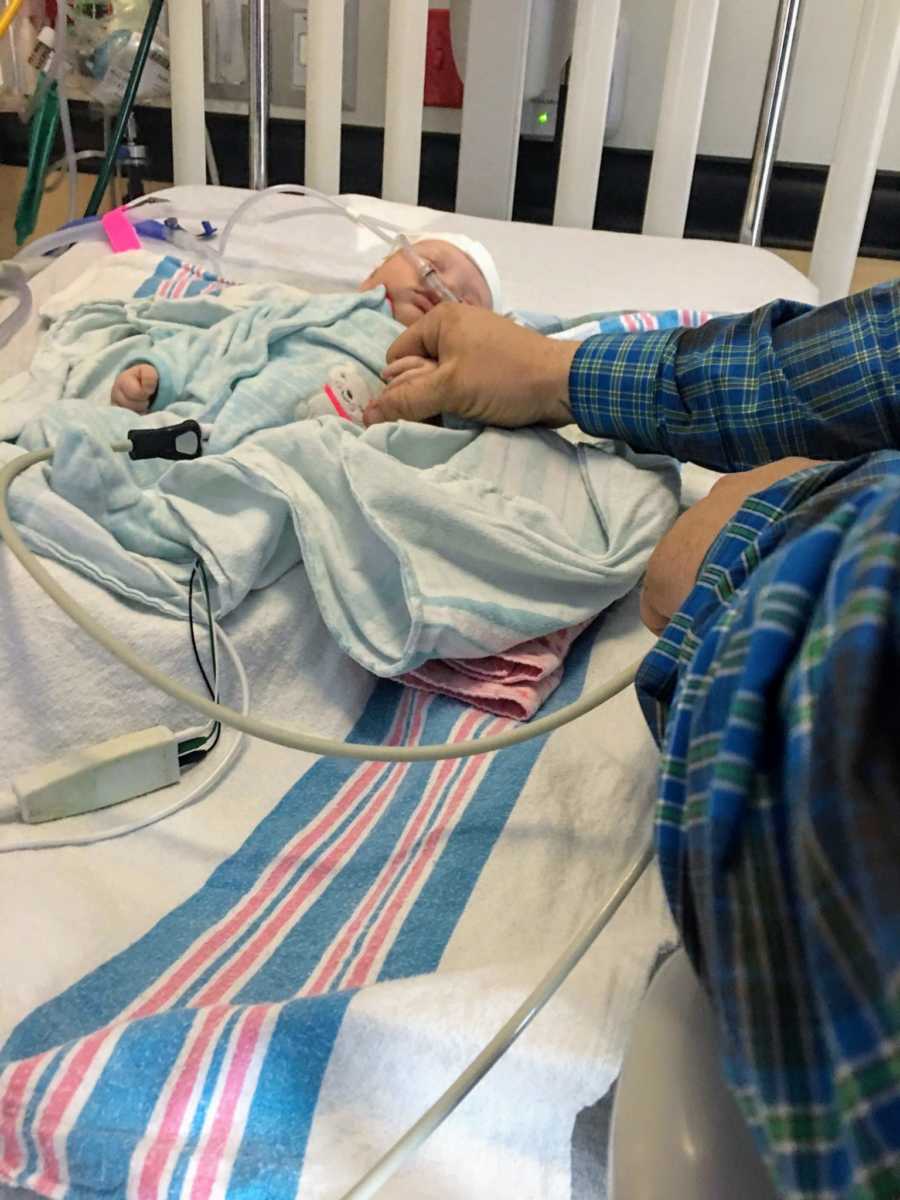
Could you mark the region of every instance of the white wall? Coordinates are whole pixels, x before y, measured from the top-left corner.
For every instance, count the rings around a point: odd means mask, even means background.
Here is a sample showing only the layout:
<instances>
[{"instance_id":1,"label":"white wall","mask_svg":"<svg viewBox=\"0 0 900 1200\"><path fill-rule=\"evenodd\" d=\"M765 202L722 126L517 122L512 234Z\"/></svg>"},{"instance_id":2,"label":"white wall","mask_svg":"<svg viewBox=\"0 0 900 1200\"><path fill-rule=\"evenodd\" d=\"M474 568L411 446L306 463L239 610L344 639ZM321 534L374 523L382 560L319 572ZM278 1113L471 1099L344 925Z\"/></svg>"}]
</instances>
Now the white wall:
<instances>
[{"instance_id":1,"label":"white wall","mask_svg":"<svg viewBox=\"0 0 900 1200\"><path fill-rule=\"evenodd\" d=\"M807 0L779 158L796 162L827 163L830 159L863 0ZM750 156L778 0L721 0L721 11L711 70L710 86L700 142L700 153L744 157ZM651 149L657 123L660 88L674 0L622 0L622 7L633 34L624 121L610 144L621 147ZM347 119L357 124L376 125L383 123L387 20L387 0L361 0L359 72L356 111ZM900 170L900 90L895 97L880 164L885 169ZM425 109L425 130L459 131L459 111ZM448 0L429 0L431 8L445 7Z\"/></svg>"}]
</instances>

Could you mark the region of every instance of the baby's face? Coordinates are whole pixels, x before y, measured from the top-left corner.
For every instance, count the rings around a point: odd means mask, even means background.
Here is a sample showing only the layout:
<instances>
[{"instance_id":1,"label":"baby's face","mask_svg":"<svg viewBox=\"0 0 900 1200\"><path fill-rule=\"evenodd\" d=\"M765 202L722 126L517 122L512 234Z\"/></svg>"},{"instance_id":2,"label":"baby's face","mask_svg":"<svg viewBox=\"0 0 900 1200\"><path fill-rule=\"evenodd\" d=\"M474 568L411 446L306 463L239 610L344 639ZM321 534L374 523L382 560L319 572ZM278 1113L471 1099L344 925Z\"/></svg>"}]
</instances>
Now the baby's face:
<instances>
[{"instance_id":1,"label":"baby's face","mask_svg":"<svg viewBox=\"0 0 900 1200\"><path fill-rule=\"evenodd\" d=\"M419 277L414 266L401 251L397 251L380 264L360 286L362 292L383 285L391 302L395 318L405 325L411 325L439 302L441 297L429 290ZM461 301L479 307L491 308L491 295L483 276L472 260L454 245L437 239L416 241L414 248L417 255L433 265L445 283Z\"/></svg>"}]
</instances>

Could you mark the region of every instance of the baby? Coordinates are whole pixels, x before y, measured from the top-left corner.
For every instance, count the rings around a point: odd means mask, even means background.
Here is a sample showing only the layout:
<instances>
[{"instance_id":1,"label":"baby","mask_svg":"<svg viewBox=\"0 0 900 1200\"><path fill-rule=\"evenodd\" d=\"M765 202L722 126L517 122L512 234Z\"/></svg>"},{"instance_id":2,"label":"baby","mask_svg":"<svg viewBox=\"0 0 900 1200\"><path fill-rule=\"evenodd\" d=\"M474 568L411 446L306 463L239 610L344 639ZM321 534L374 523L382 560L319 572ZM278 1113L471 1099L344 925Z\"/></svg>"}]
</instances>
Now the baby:
<instances>
[{"instance_id":1,"label":"baby","mask_svg":"<svg viewBox=\"0 0 900 1200\"><path fill-rule=\"evenodd\" d=\"M500 280L491 256L481 244L463 235L438 234L411 239L413 254L401 248L390 255L363 281L358 290L365 291L383 286L394 318L403 325L410 326L450 293L460 302L497 311L501 308ZM145 415L153 405L159 382L157 370L149 363L136 363L117 375L111 391L111 404Z\"/></svg>"}]
</instances>

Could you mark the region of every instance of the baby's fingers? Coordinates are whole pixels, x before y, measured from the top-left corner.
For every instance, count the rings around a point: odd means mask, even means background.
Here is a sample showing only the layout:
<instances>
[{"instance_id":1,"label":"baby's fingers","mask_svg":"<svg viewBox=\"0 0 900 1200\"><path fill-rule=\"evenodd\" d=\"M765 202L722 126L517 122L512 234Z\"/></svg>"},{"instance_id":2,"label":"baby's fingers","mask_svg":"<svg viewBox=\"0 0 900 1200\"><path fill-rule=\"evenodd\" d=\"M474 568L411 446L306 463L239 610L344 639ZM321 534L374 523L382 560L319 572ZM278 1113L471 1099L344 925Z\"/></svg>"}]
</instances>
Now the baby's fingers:
<instances>
[{"instance_id":1,"label":"baby's fingers","mask_svg":"<svg viewBox=\"0 0 900 1200\"><path fill-rule=\"evenodd\" d=\"M382 373L382 378L388 382L411 370L438 366L433 361L417 355L408 355L394 361L386 366Z\"/></svg>"}]
</instances>

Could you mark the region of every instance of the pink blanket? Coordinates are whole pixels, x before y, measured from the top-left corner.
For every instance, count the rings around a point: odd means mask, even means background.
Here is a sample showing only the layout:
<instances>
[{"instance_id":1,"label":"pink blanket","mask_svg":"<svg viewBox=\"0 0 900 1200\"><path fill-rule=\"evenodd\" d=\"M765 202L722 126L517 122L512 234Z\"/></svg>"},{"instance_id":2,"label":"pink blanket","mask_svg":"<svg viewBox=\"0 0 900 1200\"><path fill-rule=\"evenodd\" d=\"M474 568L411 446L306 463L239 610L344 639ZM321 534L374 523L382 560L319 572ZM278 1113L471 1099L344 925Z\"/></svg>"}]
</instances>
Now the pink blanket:
<instances>
[{"instance_id":1,"label":"pink blanket","mask_svg":"<svg viewBox=\"0 0 900 1200\"><path fill-rule=\"evenodd\" d=\"M502 654L476 659L433 660L414 671L400 677L399 681L421 690L447 695L490 713L520 721L530 719L561 682L564 661L575 639L592 622L592 618L577 625L520 644Z\"/></svg>"}]
</instances>

